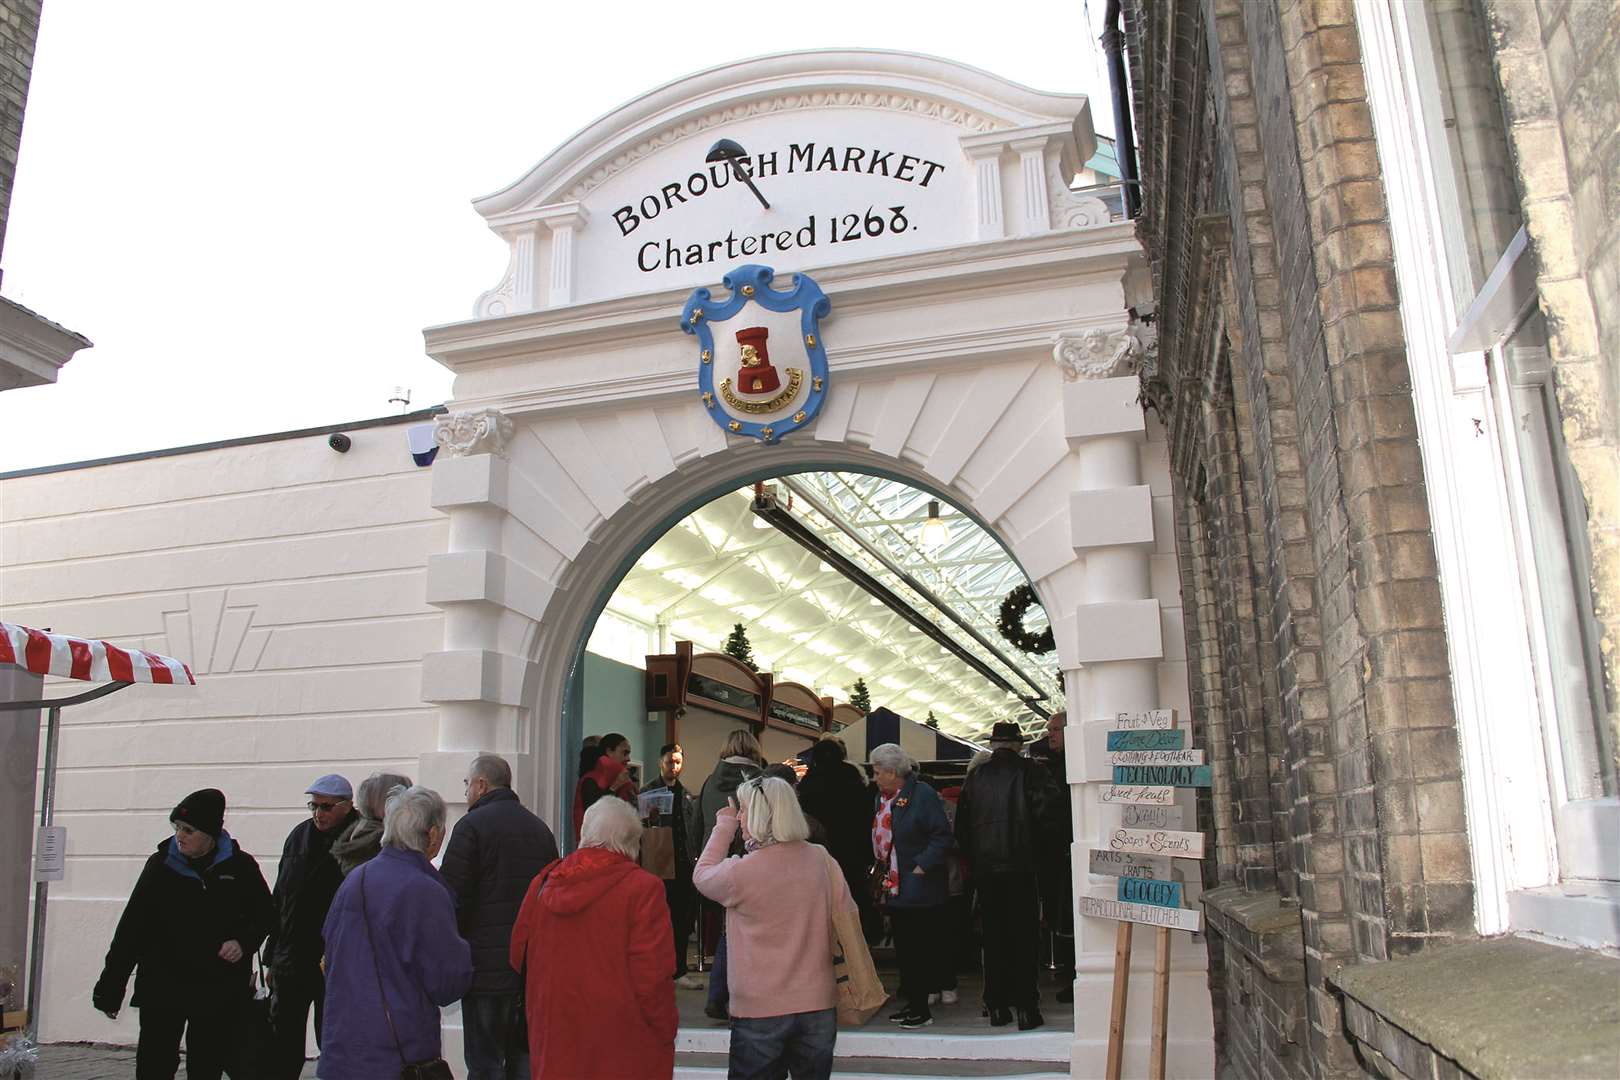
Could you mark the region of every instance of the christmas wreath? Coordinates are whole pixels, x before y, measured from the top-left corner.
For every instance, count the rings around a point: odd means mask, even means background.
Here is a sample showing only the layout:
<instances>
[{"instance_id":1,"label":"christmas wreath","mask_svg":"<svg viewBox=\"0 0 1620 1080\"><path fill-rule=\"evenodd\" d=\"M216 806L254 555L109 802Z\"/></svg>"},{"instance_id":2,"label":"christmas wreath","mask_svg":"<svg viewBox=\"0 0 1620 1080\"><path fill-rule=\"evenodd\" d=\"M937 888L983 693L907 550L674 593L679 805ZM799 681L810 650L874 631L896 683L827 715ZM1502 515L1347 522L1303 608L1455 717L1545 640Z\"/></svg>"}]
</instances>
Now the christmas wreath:
<instances>
[{"instance_id":1,"label":"christmas wreath","mask_svg":"<svg viewBox=\"0 0 1620 1080\"><path fill-rule=\"evenodd\" d=\"M1032 587L1026 583L1013 589L1003 600L1000 610L998 629L1002 636L1020 650L1031 655L1043 655L1052 651L1055 647L1053 632L1049 626L1037 635L1024 627L1024 618L1029 607L1037 602Z\"/></svg>"}]
</instances>

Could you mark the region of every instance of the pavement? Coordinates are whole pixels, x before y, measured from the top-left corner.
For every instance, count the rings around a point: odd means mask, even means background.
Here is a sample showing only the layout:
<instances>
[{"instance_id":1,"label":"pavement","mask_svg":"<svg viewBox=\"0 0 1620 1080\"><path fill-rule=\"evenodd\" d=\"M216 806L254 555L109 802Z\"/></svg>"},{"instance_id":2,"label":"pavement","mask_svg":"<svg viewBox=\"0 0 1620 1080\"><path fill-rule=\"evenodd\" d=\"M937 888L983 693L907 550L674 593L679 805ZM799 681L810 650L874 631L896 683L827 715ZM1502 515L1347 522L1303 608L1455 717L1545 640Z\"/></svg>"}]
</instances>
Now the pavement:
<instances>
[{"instance_id":1,"label":"pavement","mask_svg":"<svg viewBox=\"0 0 1620 1080\"><path fill-rule=\"evenodd\" d=\"M1067 1071L1049 1060L1051 1047L1036 1047L1056 1035L1066 1055L1067 1033L1073 1029L1073 1006L1056 1004L1053 985L1043 979L1042 1008L1047 1024L1041 1031L1020 1034L1008 1029L991 1029L979 1010L982 982L977 975L962 975L958 1005L934 1007L935 1025L913 1032L903 1032L884 1021L896 1005L892 1003L859 1032L841 1030L837 1076L851 1080L867 1077L1017 1077L1021 1080L1042 1080ZM726 1075L724 1048L729 1041L728 1024L705 1017L701 1011L707 994L701 989L678 990L681 1032L678 1038L677 1077L683 1080L708 1080ZM36 1080L131 1080L135 1075L134 1047L84 1043L58 1043L42 1046ZM315 1061L309 1061L300 1077L306 1080L315 1078ZM885 972L888 985L895 983L893 972ZM452 1062L459 1076L460 1061Z\"/></svg>"},{"instance_id":2,"label":"pavement","mask_svg":"<svg viewBox=\"0 0 1620 1080\"><path fill-rule=\"evenodd\" d=\"M40 1062L35 1075L37 1080L129 1080L135 1076L135 1052L133 1047L83 1043L59 1043L43 1045L40 1050ZM314 1080L316 1063L309 1061L301 1075L301 1080ZM0 1080L12 1080L6 1076Z\"/></svg>"}]
</instances>

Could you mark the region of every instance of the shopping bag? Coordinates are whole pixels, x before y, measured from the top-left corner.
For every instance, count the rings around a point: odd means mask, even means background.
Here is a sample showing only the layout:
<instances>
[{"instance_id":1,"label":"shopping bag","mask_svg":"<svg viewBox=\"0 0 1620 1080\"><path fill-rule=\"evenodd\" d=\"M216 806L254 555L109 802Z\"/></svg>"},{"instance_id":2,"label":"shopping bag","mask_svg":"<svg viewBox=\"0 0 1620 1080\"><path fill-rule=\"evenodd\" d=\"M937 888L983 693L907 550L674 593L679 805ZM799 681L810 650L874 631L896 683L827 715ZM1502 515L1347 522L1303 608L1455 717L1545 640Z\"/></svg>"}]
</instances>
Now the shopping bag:
<instances>
[{"instance_id":1,"label":"shopping bag","mask_svg":"<svg viewBox=\"0 0 1620 1080\"><path fill-rule=\"evenodd\" d=\"M226 1073L232 1080L253 1080L270 1074L265 1062L272 1060L276 1048L271 1019L271 994L261 956L252 975L253 995L243 1006L238 1017L239 1025Z\"/></svg>"},{"instance_id":2,"label":"shopping bag","mask_svg":"<svg viewBox=\"0 0 1620 1080\"><path fill-rule=\"evenodd\" d=\"M667 826L649 826L644 829L641 846L640 861L643 868L664 880L673 880L676 876L676 870L673 829Z\"/></svg>"},{"instance_id":3,"label":"shopping bag","mask_svg":"<svg viewBox=\"0 0 1620 1080\"><path fill-rule=\"evenodd\" d=\"M889 998L878 975L865 939L858 910L841 911L837 900L846 887L843 876L836 862L830 856L826 858L829 876L833 970L837 993L837 1018L840 1025L863 1026L884 1004Z\"/></svg>"}]
</instances>

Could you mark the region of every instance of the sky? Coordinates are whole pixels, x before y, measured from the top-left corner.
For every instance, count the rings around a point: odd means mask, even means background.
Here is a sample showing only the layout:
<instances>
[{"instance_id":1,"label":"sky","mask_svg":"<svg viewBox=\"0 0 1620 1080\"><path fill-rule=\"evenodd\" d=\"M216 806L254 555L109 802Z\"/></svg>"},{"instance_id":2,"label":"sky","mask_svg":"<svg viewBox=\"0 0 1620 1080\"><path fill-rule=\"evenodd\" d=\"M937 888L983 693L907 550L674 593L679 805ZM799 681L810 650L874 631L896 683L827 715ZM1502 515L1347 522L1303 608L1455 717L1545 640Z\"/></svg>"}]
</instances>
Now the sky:
<instances>
[{"instance_id":1,"label":"sky","mask_svg":"<svg viewBox=\"0 0 1620 1080\"><path fill-rule=\"evenodd\" d=\"M502 277L508 251L470 206L473 198L507 186L582 126L664 82L719 64L785 50L849 46L920 51L967 63L1043 91L1090 93L1096 131L1113 133L1104 62L1096 43L1104 0L1000 5L826 0L802 7L487 2L222 2L45 0L4 251L1 293L93 341L63 368L56 385L0 393L0 472L387 415L395 386L408 387L413 409L449 400L452 380L423 350L422 328L469 318L475 298Z\"/></svg>"}]
</instances>

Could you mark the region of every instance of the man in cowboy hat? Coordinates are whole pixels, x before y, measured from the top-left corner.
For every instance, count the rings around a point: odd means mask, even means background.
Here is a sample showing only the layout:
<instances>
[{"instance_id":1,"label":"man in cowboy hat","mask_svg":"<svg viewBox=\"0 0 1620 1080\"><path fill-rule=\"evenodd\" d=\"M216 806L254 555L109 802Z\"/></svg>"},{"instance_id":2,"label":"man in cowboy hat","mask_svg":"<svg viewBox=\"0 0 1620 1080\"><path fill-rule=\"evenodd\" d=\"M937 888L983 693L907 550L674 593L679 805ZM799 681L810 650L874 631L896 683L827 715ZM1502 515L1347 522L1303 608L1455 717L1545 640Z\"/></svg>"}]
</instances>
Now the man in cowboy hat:
<instances>
[{"instance_id":1,"label":"man in cowboy hat","mask_svg":"<svg viewBox=\"0 0 1620 1080\"><path fill-rule=\"evenodd\" d=\"M992 1026L1006 1026L1015 1014L1020 1031L1042 1026L1037 985L1039 914L1037 906L1037 871L1041 856L1060 832L1057 815L1066 815L1062 795L1044 768L1019 754L1025 741L1020 726L1013 722L997 722L990 737L991 757L970 773L961 792L954 831L978 891L982 915L986 1002Z\"/></svg>"}]
</instances>

